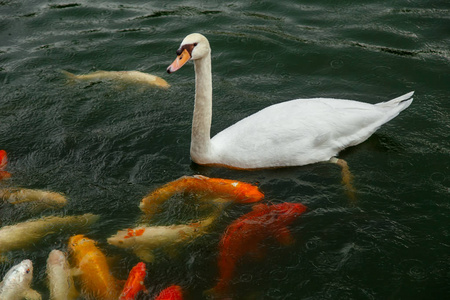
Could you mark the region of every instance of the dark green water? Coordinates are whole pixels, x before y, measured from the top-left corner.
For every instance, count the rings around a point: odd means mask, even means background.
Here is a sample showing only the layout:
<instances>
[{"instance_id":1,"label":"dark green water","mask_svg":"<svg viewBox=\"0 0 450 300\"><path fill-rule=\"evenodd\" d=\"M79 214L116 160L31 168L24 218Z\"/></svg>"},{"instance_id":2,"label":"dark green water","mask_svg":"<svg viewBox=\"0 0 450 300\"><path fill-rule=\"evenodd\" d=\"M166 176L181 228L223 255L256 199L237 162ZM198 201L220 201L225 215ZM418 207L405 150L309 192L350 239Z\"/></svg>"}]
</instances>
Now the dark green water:
<instances>
[{"instance_id":1,"label":"dark green water","mask_svg":"<svg viewBox=\"0 0 450 300\"><path fill-rule=\"evenodd\" d=\"M256 262L248 260L239 265L232 287L234 299L443 299L450 294L450 101L450 4L446 1L238 1L210 3L206 1L6 1L0 1L0 148L9 152L11 179L2 185L51 190L65 193L71 201L63 210L41 214L75 215L90 212L102 215L100 220L88 233L108 255L117 257L113 270L118 278L125 279L129 270L138 260L129 252L107 245L106 238L120 229L132 226L140 216L139 201L148 192L183 175L199 174L258 183L268 203L301 202L310 208L291 228L297 242L288 248L272 245L264 260ZM366 142L341 153L351 167L357 192L357 203L350 203L341 184L340 171L336 165L322 164L273 170L243 171L202 167L191 163L189 155L190 131L194 92L194 73L192 63L170 76L164 71L175 57L175 52L183 38L192 31L207 35L212 47L214 98L212 134L269 105L290 99L322 96L358 100L371 103L384 101L414 90L416 99L407 110L383 127ZM217 246L221 233L230 222L250 210L251 206L235 205L226 209L212 233L181 249L175 258L163 255L147 269L148 300L169 284L180 284L186 292L186 299L203 299L202 292L214 286L217 276ZM118 89L108 82L67 84L59 70L66 70L79 74L97 70L138 70L164 77L172 86L169 90L129 88ZM0 265L1 277L14 264L26 258L32 259L35 266L33 286L47 298L45 263L51 249L65 249L70 233L49 236L31 248L9 253L11 261ZM8 211L0 212L2 223L9 224L26 220L29 216ZM183 208L174 202L171 213L164 215L163 221L169 224L183 218Z\"/></svg>"}]
</instances>

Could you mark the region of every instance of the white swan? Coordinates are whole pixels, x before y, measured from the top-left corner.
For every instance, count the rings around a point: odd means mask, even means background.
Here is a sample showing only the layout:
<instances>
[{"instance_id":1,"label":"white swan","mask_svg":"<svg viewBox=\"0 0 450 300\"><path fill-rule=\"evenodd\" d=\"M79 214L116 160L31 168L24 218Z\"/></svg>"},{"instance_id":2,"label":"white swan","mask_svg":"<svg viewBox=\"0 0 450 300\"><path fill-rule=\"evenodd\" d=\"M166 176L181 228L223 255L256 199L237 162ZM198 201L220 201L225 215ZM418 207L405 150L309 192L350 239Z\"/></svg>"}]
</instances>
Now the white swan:
<instances>
[{"instance_id":1,"label":"white swan","mask_svg":"<svg viewBox=\"0 0 450 300\"><path fill-rule=\"evenodd\" d=\"M211 48L207 39L202 34L194 33L186 36L177 52L177 58L167 69L168 74L174 72L183 66L190 59L194 60L196 79L195 99L190 152L192 160L196 163L204 165L220 165L242 169L248 169L303 165L323 161L337 162L331 159L345 148L363 142L382 125L398 115L411 104L413 91L392 100L373 105L356 101L327 98L297 99L270 106L240 121L219 133L211 139L210 134L212 106Z\"/></svg>"}]
</instances>

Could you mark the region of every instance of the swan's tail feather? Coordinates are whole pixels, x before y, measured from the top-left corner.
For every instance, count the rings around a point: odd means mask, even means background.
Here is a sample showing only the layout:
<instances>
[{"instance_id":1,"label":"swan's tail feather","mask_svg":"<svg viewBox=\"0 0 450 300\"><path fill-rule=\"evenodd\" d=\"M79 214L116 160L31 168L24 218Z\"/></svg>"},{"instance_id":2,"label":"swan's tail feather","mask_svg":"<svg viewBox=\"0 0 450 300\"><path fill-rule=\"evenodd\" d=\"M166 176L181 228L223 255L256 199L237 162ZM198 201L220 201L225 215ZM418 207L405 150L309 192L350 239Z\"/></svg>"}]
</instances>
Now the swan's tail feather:
<instances>
[{"instance_id":1,"label":"swan's tail feather","mask_svg":"<svg viewBox=\"0 0 450 300\"><path fill-rule=\"evenodd\" d=\"M413 97L414 91L408 93L396 98L389 101L378 103L374 105L381 106L389 107L402 106L404 110L405 109L410 105L413 100L412 95Z\"/></svg>"},{"instance_id":2,"label":"swan's tail feather","mask_svg":"<svg viewBox=\"0 0 450 300\"><path fill-rule=\"evenodd\" d=\"M374 105L381 107L386 110L387 116L387 118L379 125L381 125L389 121L395 117L402 111L408 107L409 107L413 100L412 96L413 96L414 92L415 91L413 91L396 98L389 101L378 103Z\"/></svg>"}]
</instances>

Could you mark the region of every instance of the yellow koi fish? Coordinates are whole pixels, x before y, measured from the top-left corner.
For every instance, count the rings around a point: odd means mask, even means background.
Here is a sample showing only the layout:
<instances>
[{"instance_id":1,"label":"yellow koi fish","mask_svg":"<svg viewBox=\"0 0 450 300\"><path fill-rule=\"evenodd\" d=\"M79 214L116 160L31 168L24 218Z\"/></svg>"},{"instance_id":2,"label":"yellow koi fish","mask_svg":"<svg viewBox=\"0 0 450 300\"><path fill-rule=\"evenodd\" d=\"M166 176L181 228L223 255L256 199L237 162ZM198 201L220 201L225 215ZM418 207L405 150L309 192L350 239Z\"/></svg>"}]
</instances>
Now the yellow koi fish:
<instances>
[{"instance_id":1,"label":"yellow koi fish","mask_svg":"<svg viewBox=\"0 0 450 300\"><path fill-rule=\"evenodd\" d=\"M77 75L63 70L62 73L66 75L69 79L73 80L90 81L98 81L107 80L125 83L132 84L137 84L153 86L164 88L169 88L170 86L165 80L157 76L151 74L145 73L138 71L98 71L87 74Z\"/></svg>"},{"instance_id":2,"label":"yellow koi fish","mask_svg":"<svg viewBox=\"0 0 450 300\"><path fill-rule=\"evenodd\" d=\"M82 292L85 296L93 298L97 300L105 300L118 299L122 289L118 283L118 280L111 274L106 257L100 249L96 245L95 241L86 237L83 235L74 235L69 240L69 247L73 263L79 271L82 288Z\"/></svg>"}]
</instances>

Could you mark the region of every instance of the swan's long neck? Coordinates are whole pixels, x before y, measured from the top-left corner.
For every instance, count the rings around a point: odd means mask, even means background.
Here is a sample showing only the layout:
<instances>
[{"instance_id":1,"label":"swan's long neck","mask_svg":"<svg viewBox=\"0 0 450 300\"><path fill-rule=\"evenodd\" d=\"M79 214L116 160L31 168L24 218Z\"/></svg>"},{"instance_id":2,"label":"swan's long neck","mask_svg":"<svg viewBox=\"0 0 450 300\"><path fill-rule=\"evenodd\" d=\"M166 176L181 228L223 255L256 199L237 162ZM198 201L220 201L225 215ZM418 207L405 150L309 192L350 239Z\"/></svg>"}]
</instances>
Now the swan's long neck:
<instances>
[{"instance_id":1,"label":"swan's long neck","mask_svg":"<svg viewBox=\"0 0 450 300\"><path fill-rule=\"evenodd\" d=\"M191 157L194 162L201 163L207 163L211 148L210 136L210 132L212 113L212 86L211 63L211 57L210 54L200 59L195 60L195 72L196 76L195 89L195 103L193 117L191 144Z\"/></svg>"}]
</instances>

